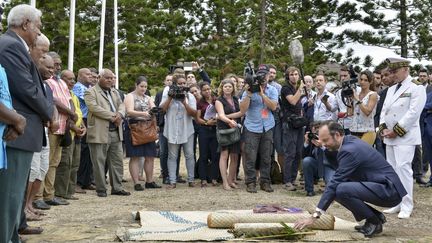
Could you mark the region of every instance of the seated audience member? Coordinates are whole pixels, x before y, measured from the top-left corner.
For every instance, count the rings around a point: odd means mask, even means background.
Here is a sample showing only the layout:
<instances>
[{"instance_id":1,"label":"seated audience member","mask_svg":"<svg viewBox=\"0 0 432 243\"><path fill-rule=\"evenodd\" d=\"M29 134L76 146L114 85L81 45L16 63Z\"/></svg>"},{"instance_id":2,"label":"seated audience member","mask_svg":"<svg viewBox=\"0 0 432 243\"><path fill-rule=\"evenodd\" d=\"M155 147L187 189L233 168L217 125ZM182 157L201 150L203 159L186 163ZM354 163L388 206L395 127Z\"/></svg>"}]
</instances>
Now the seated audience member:
<instances>
[{"instance_id":1,"label":"seated audience member","mask_svg":"<svg viewBox=\"0 0 432 243\"><path fill-rule=\"evenodd\" d=\"M125 126L125 132L124 136L126 151L126 157L130 157L129 165L129 169L134 185L134 189L137 191L145 190L139 182L139 162L142 157L144 157L144 170L146 178L145 188L162 188L155 183L153 175L154 173L154 159L156 156L156 146L155 141L140 145L133 145L132 142L131 132L128 125L142 121L148 121L154 118L150 112L151 109L155 106L150 96L145 95L148 85L147 79L137 79L135 83L135 90L127 95L124 102L127 116L127 123Z\"/></svg>"},{"instance_id":2,"label":"seated audience member","mask_svg":"<svg viewBox=\"0 0 432 243\"><path fill-rule=\"evenodd\" d=\"M197 102L197 114L196 121L199 125L199 157L198 162L199 177L201 180L201 187L207 187L207 182L211 182L215 186L217 185L217 181L219 174L219 162L218 143L216 137L216 112L213 112L214 116L210 116L211 112L209 111L215 111L215 98L212 94L212 91L209 83L205 82L201 82L200 85L201 94L202 98Z\"/></svg>"},{"instance_id":3,"label":"seated audience member","mask_svg":"<svg viewBox=\"0 0 432 243\"><path fill-rule=\"evenodd\" d=\"M358 137L366 142L371 145L374 144L376 135L375 131L374 118L376 111L377 103L379 98L375 90L373 73L368 70L364 70L366 71L361 72L359 78L359 83L358 83L361 88L360 92L353 90L352 106L348 108L348 115L352 116L352 120L351 124L350 129L351 134Z\"/></svg>"},{"instance_id":4,"label":"seated audience member","mask_svg":"<svg viewBox=\"0 0 432 243\"><path fill-rule=\"evenodd\" d=\"M315 196L314 186L314 182L321 178L324 178L326 184L328 184L335 172L338 166L336 157L338 152L331 151L323 148L322 144L317 135L319 126L322 124L319 123L313 123L311 127L311 131L306 133L304 139L305 139L304 150L304 157L302 163L305 184L306 196Z\"/></svg>"},{"instance_id":5,"label":"seated audience member","mask_svg":"<svg viewBox=\"0 0 432 243\"><path fill-rule=\"evenodd\" d=\"M195 98L191 93L182 89L186 86L186 80L184 75L178 74L174 74L173 79L173 85L164 89L160 106L166 113L165 120L164 135L168 141L168 172L170 184L167 188L172 189L176 188L177 176L177 159L179 155L178 151L181 145L183 147L188 175L188 183L189 187L194 187L194 167L195 165L193 149L194 135L193 119L196 115L196 102Z\"/></svg>"},{"instance_id":6,"label":"seated audience member","mask_svg":"<svg viewBox=\"0 0 432 243\"><path fill-rule=\"evenodd\" d=\"M217 129L228 129L237 127L240 121L242 114L240 111L239 100L234 94L236 93L235 84L231 79L226 79L221 82L218 92L219 96L215 104L218 115L217 125ZM230 190L237 187L235 183L237 172L238 157L240 153L240 141L227 146L220 146L220 152L219 167L223 183L223 188L226 190ZM230 159L229 167L228 164L228 159Z\"/></svg>"}]
</instances>

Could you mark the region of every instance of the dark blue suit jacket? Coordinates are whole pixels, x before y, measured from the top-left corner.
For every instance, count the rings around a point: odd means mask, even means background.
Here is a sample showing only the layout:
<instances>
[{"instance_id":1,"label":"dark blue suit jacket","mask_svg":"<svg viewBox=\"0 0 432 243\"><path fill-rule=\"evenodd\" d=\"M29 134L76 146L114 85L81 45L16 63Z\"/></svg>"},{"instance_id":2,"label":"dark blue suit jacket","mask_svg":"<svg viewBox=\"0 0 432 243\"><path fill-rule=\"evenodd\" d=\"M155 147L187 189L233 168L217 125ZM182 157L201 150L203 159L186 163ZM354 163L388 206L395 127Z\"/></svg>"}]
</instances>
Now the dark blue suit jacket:
<instances>
[{"instance_id":1,"label":"dark blue suit jacket","mask_svg":"<svg viewBox=\"0 0 432 243\"><path fill-rule=\"evenodd\" d=\"M394 170L381 154L365 142L358 138L350 135L345 136L337 157L339 165L331 181L327 186L323 195L320 200L318 207L319 209L326 210L334 200L336 195L336 191L339 184L346 182L374 182L378 184L371 185L363 184L368 187L372 193L385 200L390 197L389 192L396 190L399 194L401 198L407 194L398 176Z\"/></svg>"},{"instance_id":2,"label":"dark blue suit jacket","mask_svg":"<svg viewBox=\"0 0 432 243\"><path fill-rule=\"evenodd\" d=\"M17 112L25 117L27 122L23 135L19 137L14 141L7 143L7 146L14 148L32 152L41 152L44 135L43 121L49 121L53 113L53 109L46 97L46 93L42 83L42 79L36 67L23 43L19 37L15 32L9 30L0 37L0 63L5 69L8 79L10 94L11 94L13 107Z\"/></svg>"}]
</instances>

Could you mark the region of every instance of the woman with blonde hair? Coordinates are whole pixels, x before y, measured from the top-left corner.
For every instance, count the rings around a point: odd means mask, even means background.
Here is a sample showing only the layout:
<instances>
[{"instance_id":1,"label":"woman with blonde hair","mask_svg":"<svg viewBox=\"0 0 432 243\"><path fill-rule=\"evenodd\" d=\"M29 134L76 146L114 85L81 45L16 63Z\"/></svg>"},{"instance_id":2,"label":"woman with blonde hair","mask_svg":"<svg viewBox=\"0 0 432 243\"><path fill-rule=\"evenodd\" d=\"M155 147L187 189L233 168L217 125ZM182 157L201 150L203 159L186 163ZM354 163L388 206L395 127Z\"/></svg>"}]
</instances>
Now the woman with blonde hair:
<instances>
[{"instance_id":1,"label":"woman with blonde hair","mask_svg":"<svg viewBox=\"0 0 432 243\"><path fill-rule=\"evenodd\" d=\"M237 127L241 116L244 115L240 112L239 99L235 96L236 92L236 84L230 79L224 79L219 86L218 93L219 97L215 103L216 109L218 116L217 125L217 129L227 129ZM235 183L238 158L240 152L240 141L227 146L220 146L220 152L219 167L223 183L223 188L226 190L232 190L232 188L237 188ZM228 167L228 158L230 158L230 163Z\"/></svg>"},{"instance_id":2,"label":"woman with blonde hair","mask_svg":"<svg viewBox=\"0 0 432 243\"><path fill-rule=\"evenodd\" d=\"M348 115L353 117L353 121L351 125L350 130L351 134L360 138L369 144L373 146L376 136L374 122L374 117L376 112L376 108L379 97L375 91L374 78L372 71L367 70L360 72L358 84L361 88L360 93L354 90L352 106L348 110Z\"/></svg>"}]
</instances>

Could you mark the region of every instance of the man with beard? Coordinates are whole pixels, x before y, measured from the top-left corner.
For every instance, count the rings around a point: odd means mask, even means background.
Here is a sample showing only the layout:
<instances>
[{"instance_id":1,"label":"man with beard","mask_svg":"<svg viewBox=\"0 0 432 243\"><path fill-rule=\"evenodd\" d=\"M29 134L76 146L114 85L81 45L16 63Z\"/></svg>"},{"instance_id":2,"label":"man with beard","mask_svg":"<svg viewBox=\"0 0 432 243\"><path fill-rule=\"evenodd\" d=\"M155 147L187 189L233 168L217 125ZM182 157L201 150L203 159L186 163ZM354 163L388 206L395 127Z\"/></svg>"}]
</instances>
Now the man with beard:
<instances>
[{"instance_id":1,"label":"man with beard","mask_svg":"<svg viewBox=\"0 0 432 243\"><path fill-rule=\"evenodd\" d=\"M355 136L347 135L345 137L343 127L334 121L323 125L319 130L319 139L325 148L333 151L339 151L337 155L338 167L333 177L327 186L317 206L315 213L309 218L298 220L295 224L295 229L302 229L311 225L326 211L333 201L338 202L352 212L357 222L366 219L365 225L355 227L356 230L369 237L382 232L382 224L386 222L384 215L370 205L376 205L382 207L391 207L399 204L407 193L397 174L384 157L368 144Z\"/></svg>"}]
</instances>

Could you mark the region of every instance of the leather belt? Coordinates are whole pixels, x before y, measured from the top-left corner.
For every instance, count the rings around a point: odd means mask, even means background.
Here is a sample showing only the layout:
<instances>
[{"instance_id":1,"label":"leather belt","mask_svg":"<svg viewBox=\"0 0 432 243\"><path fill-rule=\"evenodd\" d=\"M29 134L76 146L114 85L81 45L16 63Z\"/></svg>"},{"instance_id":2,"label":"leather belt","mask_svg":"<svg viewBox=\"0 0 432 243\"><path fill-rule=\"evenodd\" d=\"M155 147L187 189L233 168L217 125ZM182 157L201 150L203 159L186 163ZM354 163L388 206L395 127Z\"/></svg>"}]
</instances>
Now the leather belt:
<instances>
[{"instance_id":1,"label":"leather belt","mask_svg":"<svg viewBox=\"0 0 432 243\"><path fill-rule=\"evenodd\" d=\"M118 127L114 128L109 128L109 132L114 132L118 131Z\"/></svg>"}]
</instances>

